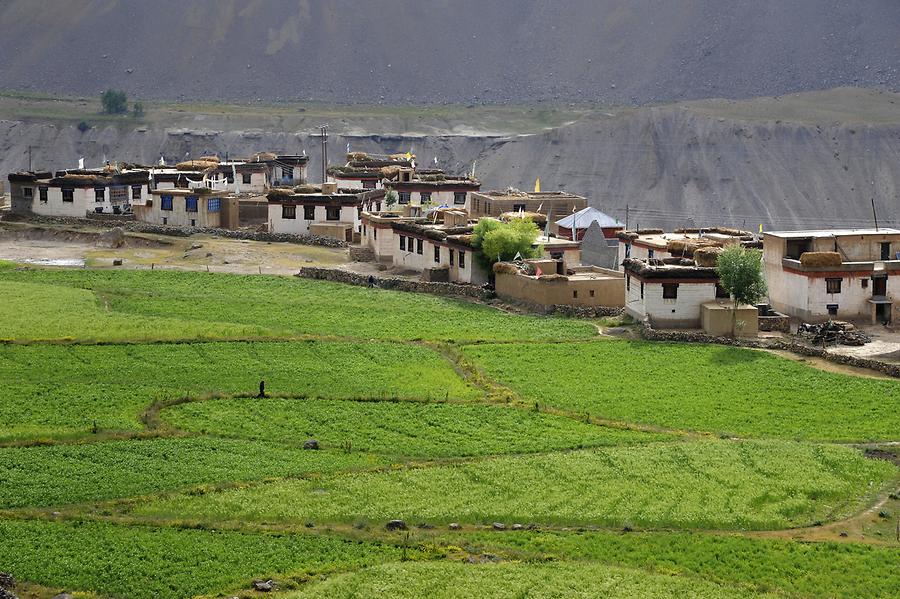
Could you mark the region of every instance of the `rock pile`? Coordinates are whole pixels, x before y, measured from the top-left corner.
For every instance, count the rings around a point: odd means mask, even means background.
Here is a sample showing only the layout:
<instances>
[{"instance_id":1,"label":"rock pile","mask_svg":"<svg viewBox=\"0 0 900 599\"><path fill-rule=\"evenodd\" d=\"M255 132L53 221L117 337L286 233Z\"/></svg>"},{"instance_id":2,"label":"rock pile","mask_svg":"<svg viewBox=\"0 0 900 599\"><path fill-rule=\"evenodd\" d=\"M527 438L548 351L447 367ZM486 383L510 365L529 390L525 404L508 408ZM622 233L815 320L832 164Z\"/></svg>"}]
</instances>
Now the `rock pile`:
<instances>
[{"instance_id":1,"label":"rock pile","mask_svg":"<svg viewBox=\"0 0 900 599\"><path fill-rule=\"evenodd\" d=\"M839 321L829 321L821 324L811 324L803 323L799 326L798 334L807 339L813 344L822 346L835 344L851 346L860 346L870 342L871 338L864 333L856 329L853 324Z\"/></svg>"}]
</instances>

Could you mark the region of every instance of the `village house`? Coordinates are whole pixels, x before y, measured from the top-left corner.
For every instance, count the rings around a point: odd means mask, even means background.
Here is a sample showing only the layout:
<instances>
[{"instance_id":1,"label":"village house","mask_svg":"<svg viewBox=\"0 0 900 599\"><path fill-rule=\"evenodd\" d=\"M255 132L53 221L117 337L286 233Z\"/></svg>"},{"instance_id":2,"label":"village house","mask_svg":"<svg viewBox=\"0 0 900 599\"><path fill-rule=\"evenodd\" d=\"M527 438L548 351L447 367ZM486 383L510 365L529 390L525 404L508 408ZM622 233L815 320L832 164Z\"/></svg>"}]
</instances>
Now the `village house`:
<instances>
[{"instance_id":1,"label":"village house","mask_svg":"<svg viewBox=\"0 0 900 599\"><path fill-rule=\"evenodd\" d=\"M498 297L546 310L554 306L565 305L593 308L604 307L610 308L623 307L625 299L624 275L616 270L584 265L574 266L568 269L560 268L560 261L545 258L525 261L520 263L502 262L494 264L495 288Z\"/></svg>"},{"instance_id":2,"label":"village house","mask_svg":"<svg viewBox=\"0 0 900 599\"><path fill-rule=\"evenodd\" d=\"M713 227L702 229L679 229L671 233L667 233L660 229L645 229L634 231L622 231L615 234L618 240L617 262L621 265L626 258L634 258L639 260L664 259L674 257L682 257L682 251L685 244L696 245L715 245L722 246L734 243L746 244L754 242L755 238L752 233L735 229L720 227Z\"/></svg>"},{"instance_id":3,"label":"village house","mask_svg":"<svg viewBox=\"0 0 900 599\"><path fill-rule=\"evenodd\" d=\"M11 209L18 213L32 213L45 216L70 217L83 218L91 213L124 214L130 213L135 202L142 202L149 196L149 171L139 168L130 168L126 165L120 168L110 166L100 169L71 169L50 173L25 172L10 174L8 178L11 189Z\"/></svg>"},{"instance_id":4,"label":"village house","mask_svg":"<svg viewBox=\"0 0 900 599\"><path fill-rule=\"evenodd\" d=\"M764 234L764 260L770 303L776 310L808 322L818 322L834 319L861 321L871 323L888 323L900 318L900 301L893 299L896 294L900 300L900 229L857 229L853 230L818 230L773 232Z\"/></svg>"},{"instance_id":5,"label":"village house","mask_svg":"<svg viewBox=\"0 0 900 599\"><path fill-rule=\"evenodd\" d=\"M372 155L362 152L349 152L347 156L347 163L342 166L330 166L327 170L327 175L334 180L340 188L351 189L382 189L383 181L387 179L399 178L401 172L405 173L407 178L411 178L414 170L414 163L412 158L408 158L404 155Z\"/></svg>"},{"instance_id":6,"label":"village house","mask_svg":"<svg viewBox=\"0 0 900 599\"><path fill-rule=\"evenodd\" d=\"M612 217L595 208L590 206L564 217L556 222L557 236L566 238L573 239L573 228L576 232L574 239L582 240L588 228L595 223L599 226L605 238L614 246L618 244L617 233L624 231L624 224Z\"/></svg>"},{"instance_id":7,"label":"village house","mask_svg":"<svg viewBox=\"0 0 900 599\"><path fill-rule=\"evenodd\" d=\"M513 189L502 191L472 192L468 209L472 218L493 217L509 212L533 212L545 215L553 223L565 216L586 208L588 204L586 198L565 192L525 192Z\"/></svg>"},{"instance_id":8,"label":"village house","mask_svg":"<svg viewBox=\"0 0 900 599\"><path fill-rule=\"evenodd\" d=\"M166 226L236 229L239 225L237 198L225 191L218 191L201 187L192 189L154 189L144 202L134 204L133 209L136 220L152 224Z\"/></svg>"},{"instance_id":9,"label":"village house","mask_svg":"<svg viewBox=\"0 0 900 599\"><path fill-rule=\"evenodd\" d=\"M320 186L304 185L293 188L276 188L267 193L268 207L268 226L270 232L300 235L315 235L328 236L347 241L352 242L360 231L361 215L364 207L380 201L384 194L384 190L339 189L336 183L327 183Z\"/></svg>"}]
</instances>

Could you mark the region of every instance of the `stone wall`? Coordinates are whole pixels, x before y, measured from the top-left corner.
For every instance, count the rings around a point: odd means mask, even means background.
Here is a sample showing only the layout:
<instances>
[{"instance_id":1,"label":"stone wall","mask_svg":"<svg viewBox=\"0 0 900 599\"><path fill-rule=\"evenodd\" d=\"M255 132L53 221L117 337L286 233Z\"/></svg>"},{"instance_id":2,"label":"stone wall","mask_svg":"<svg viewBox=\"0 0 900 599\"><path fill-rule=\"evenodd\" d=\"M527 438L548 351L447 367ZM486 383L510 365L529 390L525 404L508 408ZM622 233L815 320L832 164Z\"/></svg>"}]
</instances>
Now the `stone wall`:
<instances>
[{"instance_id":1,"label":"stone wall","mask_svg":"<svg viewBox=\"0 0 900 599\"><path fill-rule=\"evenodd\" d=\"M773 332L777 331L786 333L790 332L790 318L784 314L779 316L758 316L758 330L765 332Z\"/></svg>"},{"instance_id":2,"label":"stone wall","mask_svg":"<svg viewBox=\"0 0 900 599\"><path fill-rule=\"evenodd\" d=\"M316 267L302 267L296 276L302 278L330 281L354 285L420 293L426 293L444 296L452 296L487 301L494 298L494 292L488 288L471 285L452 283L431 282L365 275L342 270Z\"/></svg>"},{"instance_id":3,"label":"stone wall","mask_svg":"<svg viewBox=\"0 0 900 599\"><path fill-rule=\"evenodd\" d=\"M644 339L655 341L717 344L762 349L774 349L788 351L800 355L821 358L837 364L867 369L896 378L900 378L900 365L887 363L877 360L829 352L826 348L815 347L799 342L792 338L784 339L757 339L722 337L712 336L698 330L660 330L654 329L645 321L641 326L641 334Z\"/></svg>"},{"instance_id":4,"label":"stone wall","mask_svg":"<svg viewBox=\"0 0 900 599\"><path fill-rule=\"evenodd\" d=\"M351 246L349 251L350 261L367 262L374 262L376 259L375 253L373 249L369 247L359 247Z\"/></svg>"}]
</instances>

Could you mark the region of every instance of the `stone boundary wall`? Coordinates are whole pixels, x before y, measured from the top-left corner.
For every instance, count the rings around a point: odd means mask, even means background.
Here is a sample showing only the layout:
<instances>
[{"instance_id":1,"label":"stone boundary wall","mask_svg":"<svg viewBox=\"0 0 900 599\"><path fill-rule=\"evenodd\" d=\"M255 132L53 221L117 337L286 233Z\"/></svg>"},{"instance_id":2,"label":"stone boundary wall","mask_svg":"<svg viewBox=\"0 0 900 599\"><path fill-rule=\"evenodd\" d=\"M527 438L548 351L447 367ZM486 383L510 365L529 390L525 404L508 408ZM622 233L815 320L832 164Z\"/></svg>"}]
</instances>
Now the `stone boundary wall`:
<instances>
[{"instance_id":1,"label":"stone boundary wall","mask_svg":"<svg viewBox=\"0 0 900 599\"><path fill-rule=\"evenodd\" d=\"M790 332L790 317L784 315L780 316L758 316L758 331L771 332L777 331L786 333Z\"/></svg>"},{"instance_id":2,"label":"stone boundary wall","mask_svg":"<svg viewBox=\"0 0 900 599\"><path fill-rule=\"evenodd\" d=\"M487 301L494 298L494 292L487 288L463 284L419 281L359 274L343 270L317 267L303 267L295 276L302 278L318 280L324 280L360 286L437 295L457 297Z\"/></svg>"},{"instance_id":3,"label":"stone boundary wall","mask_svg":"<svg viewBox=\"0 0 900 599\"><path fill-rule=\"evenodd\" d=\"M892 364L877 360L829 352L827 349L810 346L793 340L775 339L771 340L723 337L712 336L702 332L693 330L676 331L670 330L663 331L654 329L645 322L641 326L641 334L644 339L655 341L716 344L761 349L773 349L789 351L799 355L821 358L837 364L871 370L891 377L900 378L900 365Z\"/></svg>"},{"instance_id":4,"label":"stone boundary wall","mask_svg":"<svg viewBox=\"0 0 900 599\"><path fill-rule=\"evenodd\" d=\"M87 218L32 216L25 217L17 214L15 218L3 217L6 222L25 222L37 224L87 225L113 228L120 227L129 232L153 234L177 237L187 237L197 234L206 234L226 238L244 240L291 243L336 248L343 248L349 245L346 241L326 236L282 234L244 230L233 230L217 228L189 227L176 227L156 225L114 215L102 215L98 214Z\"/></svg>"},{"instance_id":5,"label":"stone boundary wall","mask_svg":"<svg viewBox=\"0 0 900 599\"><path fill-rule=\"evenodd\" d=\"M625 311L624 307L590 306L577 306L562 304L547 305L509 297L501 297L502 300L512 306L518 307L530 312L541 314L562 316L576 318L591 318L612 317L621 316Z\"/></svg>"}]
</instances>

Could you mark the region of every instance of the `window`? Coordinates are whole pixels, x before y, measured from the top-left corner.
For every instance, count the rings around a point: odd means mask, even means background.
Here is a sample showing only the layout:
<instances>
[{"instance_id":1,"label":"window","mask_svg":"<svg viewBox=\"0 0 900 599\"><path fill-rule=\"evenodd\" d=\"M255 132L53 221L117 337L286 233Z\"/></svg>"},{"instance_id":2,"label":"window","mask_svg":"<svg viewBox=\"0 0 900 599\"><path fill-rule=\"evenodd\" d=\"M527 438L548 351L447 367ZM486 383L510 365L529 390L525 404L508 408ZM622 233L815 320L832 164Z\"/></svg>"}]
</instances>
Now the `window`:
<instances>
[{"instance_id":1,"label":"window","mask_svg":"<svg viewBox=\"0 0 900 599\"><path fill-rule=\"evenodd\" d=\"M883 242L880 244L880 248L881 260L884 261L891 260L891 242Z\"/></svg>"},{"instance_id":2,"label":"window","mask_svg":"<svg viewBox=\"0 0 900 599\"><path fill-rule=\"evenodd\" d=\"M29 187L25 187L24 189L23 187L23 197L27 199L32 199L33 197L33 188Z\"/></svg>"},{"instance_id":3,"label":"window","mask_svg":"<svg viewBox=\"0 0 900 599\"><path fill-rule=\"evenodd\" d=\"M227 174L227 181L229 184L233 184L235 181L234 174L233 172Z\"/></svg>"},{"instance_id":4,"label":"window","mask_svg":"<svg viewBox=\"0 0 900 599\"><path fill-rule=\"evenodd\" d=\"M454 192L454 205L464 205L466 202L466 192Z\"/></svg>"},{"instance_id":5,"label":"window","mask_svg":"<svg viewBox=\"0 0 900 599\"><path fill-rule=\"evenodd\" d=\"M436 245L434 247L434 262L439 264L440 260L440 247Z\"/></svg>"},{"instance_id":6,"label":"window","mask_svg":"<svg viewBox=\"0 0 900 599\"><path fill-rule=\"evenodd\" d=\"M839 305L835 304L830 304L826 306L828 313L831 316L836 316L838 312Z\"/></svg>"},{"instance_id":7,"label":"window","mask_svg":"<svg viewBox=\"0 0 900 599\"><path fill-rule=\"evenodd\" d=\"M630 275L626 275L626 290L629 291L630 291Z\"/></svg>"},{"instance_id":8,"label":"window","mask_svg":"<svg viewBox=\"0 0 900 599\"><path fill-rule=\"evenodd\" d=\"M625 244L625 258L630 258L631 254L631 244Z\"/></svg>"},{"instance_id":9,"label":"window","mask_svg":"<svg viewBox=\"0 0 900 599\"><path fill-rule=\"evenodd\" d=\"M665 282L662 286L662 295L663 299L677 299L678 284L674 283L665 284Z\"/></svg>"},{"instance_id":10,"label":"window","mask_svg":"<svg viewBox=\"0 0 900 599\"><path fill-rule=\"evenodd\" d=\"M293 220L296 219L296 206L290 205L282 205L282 219L289 219Z\"/></svg>"},{"instance_id":11,"label":"window","mask_svg":"<svg viewBox=\"0 0 900 599\"><path fill-rule=\"evenodd\" d=\"M377 185L377 184L376 180L367 179L362 181L362 185L363 189L375 189Z\"/></svg>"},{"instance_id":12,"label":"window","mask_svg":"<svg viewBox=\"0 0 900 599\"><path fill-rule=\"evenodd\" d=\"M655 254L655 252L653 249L649 249L648 252L648 259L653 259Z\"/></svg>"},{"instance_id":13,"label":"window","mask_svg":"<svg viewBox=\"0 0 900 599\"><path fill-rule=\"evenodd\" d=\"M431 192L421 192L420 195L420 203L424 205L425 204L431 204L432 194Z\"/></svg>"},{"instance_id":14,"label":"window","mask_svg":"<svg viewBox=\"0 0 900 599\"><path fill-rule=\"evenodd\" d=\"M373 238L377 240L377 233L378 229L377 228L373 228Z\"/></svg>"},{"instance_id":15,"label":"window","mask_svg":"<svg viewBox=\"0 0 900 599\"><path fill-rule=\"evenodd\" d=\"M869 279L864 278L862 279L861 280L861 287L864 289L868 288Z\"/></svg>"},{"instance_id":16,"label":"window","mask_svg":"<svg viewBox=\"0 0 900 599\"><path fill-rule=\"evenodd\" d=\"M512 211L515 212L524 212L526 209L526 204L514 204L513 207Z\"/></svg>"},{"instance_id":17,"label":"window","mask_svg":"<svg viewBox=\"0 0 900 599\"><path fill-rule=\"evenodd\" d=\"M485 211L487 215L491 215L491 206L490 202L485 201Z\"/></svg>"},{"instance_id":18,"label":"window","mask_svg":"<svg viewBox=\"0 0 900 599\"><path fill-rule=\"evenodd\" d=\"M405 252L406 246L406 237L400 234L399 239L399 244L400 250L404 250Z\"/></svg>"},{"instance_id":19,"label":"window","mask_svg":"<svg viewBox=\"0 0 900 599\"><path fill-rule=\"evenodd\" d=\"M565 254L561 251L555 251L550 253L551 259L556 260L563 260Z\"/></svg>"},{"instance_id":20,"label":"window","mask_svg":"<svg viewBox=\"0 0 900 599\"><path fill-rule=\"evenodd\" d=\"M826 292L829 294L840 294L841 290L842 278L826 278Z\"/></svg>"},{"instance_id":21,"label":"window","mask_svg":"<svg viewBox=\"0 0 900 599\"><path fill-rule=\"evenodd\" d=\"M252 182L252 173L243 173L242 176L242 183L246 185L250 185Z\"/></svg>"},{"instance_id":22,"label":"window","mask_svg":"<svg viewBox=\"0 0 900 599\"><path fill-rule=\"evenodd\" d=\"M464 270L466 265L465 261L465 257L466 255L464 251L460 250L459 251L458 255L459 261L459 268Z\"/></svg>"},{"instance_id":23,"label":"window","mask_svg":"<svg viewBox=\"0 0 900 599\"><path fill-rule=\"evenodd\" d=\"M577 290L573 290L573 298L576 299L578 298L578 292Z\"/></svg>"},{"instance_id":24,"label":"window","mask_svg":"<svg viewBox=\"0 0 900 599\"><path fill-rule=\"evenodd\" d=\"M95 193L95 202L104 202L105 200L105 188L101 187L99 187L94 189Z\"/></svg>"},{"instance_id":25,"label":"window","mask_svg":"<svg viewBox=\"0 0 900 599\"><path fill-rule=\"evenodd\" d=\"M162 219L162 223L163 225L167 225L168 219L167 217L163 217Z\"/></svg>"},{"instance_id":26,"label":"window","mask_svg":"<svg viewBox=\"0 0 900 599\"><path fill-rule=\"evenodd\" d=\"M185 196L185 208L186 212L198 212L198 200L197 196Z\"/></svg>"},{"instance_id":27,"label":"window","mask_svg":"<svg viewBox=\"0 0 900 599\"><path fill-rule=\"evenodd\" d=\"M282 180L287 181L291 180L293 177L293 169L291 168L286 167L282 167Z\"/></svg>"},{"instance_id":28,"label":"window","mask_svg":"<svg viewBox=\"0 0 900 599\"><path fill-rule=\"evenodd\" d=\"M60 191L62 191L62 202L74 202L74 188L64 188Z\"/></svg>"},{"instance_id":29,"label":"window","mask_svg":"<svg viewBox=\"0 0 900 599\"><path fill-rule=\"evenodd\" d=\"M590 297L594 297L595 295L595 290L591 289L593 290L589 290L589 293Z\"/></svg>"},{"instance_id":30,"label":"window","mask_svg":"<svg viewBox=\"0 0 900 599\"><path fill-rule=\"evenodd\" d=\"M48 189L49 188L41 186L43 187L39 187L39 198L40 202L45 203L47 203L48 199Z\"/></svg>"},{"instance_id":31,"label":"window","mask_svg":"<svg viewBox=\"0 0 900 599\"><path fill-rule=\"evenodd\" d=\"M409 204L410 200L410 192L399 192L398 196L398 200L399 204Z\"/></svg>"},{"instance_id":32,"label":"window","mask_svg":"<svg viewBox=\"0 0 900 599\"><path fill-rule=\"evenodd\" d=\"M416 253L420 255L424 254L423 253L423 240L421 239L417 239L416 242Z\"/></svg>"},{"instance_id":33,"label":"window","mask_svg":"<svg viewBox=\"0 0 900 599\"><path fill-rule=\"evenodd\" d=\"M173 195L161 195L161 210L166 211L173 211Z\"/></svg>"},{"instance_id":34,"label":"window","mask_svg":"<svg viewBox=\"0 0 900 599\"><path fill-rule=\"evenodd\" d=\"M315 219L315 206L306 205L308 206L304 206L304 220L311 221Z\"/></svg>"},{"instance_id":35,"label":"window","mask_svg":"<svg viewBox=\"0 0 900 599\"><path fill-rule=\"evenodd\" d=\"M207 210L212 213L220 211L221 204L221 200L218 198L213 198L208 200L207 205Z\"/></svg>"},{"instance_id":36,"label":"window","mask_svg":"<svg viewBox=\"0 0 900 599\"><path fill-rule=\"evenodd\" d=\"M331 221L339 221L341 214L341 210L340 206L330 206L326 208L326 220Z\"/></svg>"},{"instance_id":37,"label":"window","mask_svg":"<svg viewBox=\"0 0 900 599\"><path fill-rule=\"evenodd\" d=\"M454 250L451 248L449 248L449 263L451 266L454 265Z\"/></svg>"},{"instance_id":38,"label":"window","mask_svg":"<svg viewBox=\"0 0 900 599\"><path fill-rule=\"evenodd\" d=\"M190 226L192 227L196 227L196 221L195 219L191 219L190 222Z\"/></svg>"},{"instance_id":39,"label":"window","mask_svg":"<svg viewBox=\"0 0 900 599\"><path fill-rule=\"evenodd\" d=\"M642 281L640 284L640 298L643 299L644 299L644 284Z\"/></svg>"},{"instance_id":40,"label":"window","mask_svg":"<svg viewBox=\"0 0 900 599\"><path fill-rule=\"evenodd\" d=\"M719 284L717 282L715 289L715 297L718 299L726 299L730 298L730 294Z\"/></svg>"},{"instance_id":41,"label":"window","mask_svg":"<svg viewBox=\"0 0 900 599\"><path fill-rule=\"evenodd\" d=\"M141 185L131 186L132 195L131 193L133 201L134 200L140 200L142 196L142 187Z\"/></svg>"}]
</instances>

